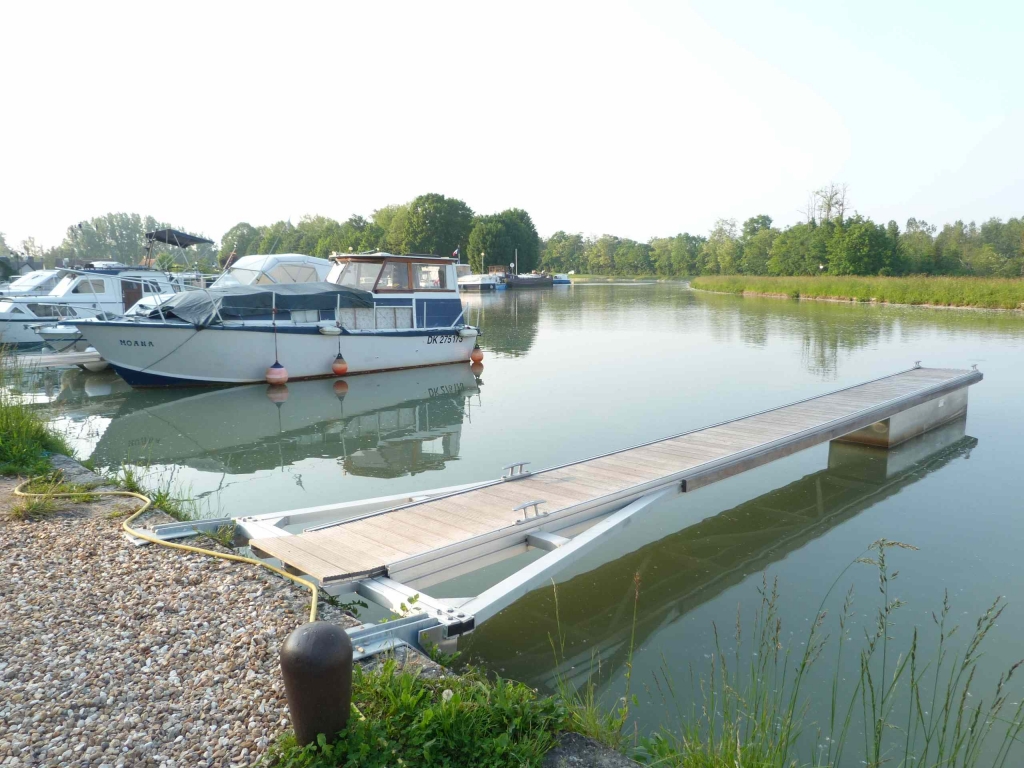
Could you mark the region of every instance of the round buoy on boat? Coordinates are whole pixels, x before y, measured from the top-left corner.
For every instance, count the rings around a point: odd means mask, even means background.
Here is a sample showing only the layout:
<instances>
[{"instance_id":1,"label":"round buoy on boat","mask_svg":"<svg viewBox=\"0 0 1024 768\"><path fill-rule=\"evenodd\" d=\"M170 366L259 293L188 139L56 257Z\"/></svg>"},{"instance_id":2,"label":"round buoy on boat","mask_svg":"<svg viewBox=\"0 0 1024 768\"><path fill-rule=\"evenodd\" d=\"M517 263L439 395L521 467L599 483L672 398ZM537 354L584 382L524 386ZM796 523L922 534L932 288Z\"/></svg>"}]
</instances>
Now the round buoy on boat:
<instances>
[{"instance_id":1,"label":"round buoy on boat","mask_svg":"<svg viewBox=\"0 0 1024 768\"><path fill-rule=\"evenodd\" d=\"M340 352L339 352L332 365L332 370L335 375L342 376L348 372L348 365Z\"/></svg>"},{"instance_id":2,"label":"round buoy on boat","mask_svg":"<svg viewBox=\"0 0 1024 768\"><path fill-rule=\"evenodd\" d=\"M480 363L483 359L484 355L482 351L477 344L472 351L470 356L471 360L475 363Z\"/></svg>"},{"instance_id":3,"label":"round buoy on boat","mask_svg":"<svg viewBox=\"0 0 1024 768\"><path fill-rule=\"evenodd\" d=\"M279 362L275 361L273 365L267 369L265 376L267 383L273 385L280 385L285 384L288 380L288 374L286 369Z\"/></svg>"},{"instance_id":4,"label":"round buoy on boat","mask_svg":"<svg viewBox=\"0 0 1024 768\"><path fill-rule=\"evenodd\" d=\"M348 393L349 387L348 382L341 380L337 381L333 384L333 390L335 394L339 399L344 397Z\"/></svg>"},{"instance_id":5,"label":"round buoy on boat","mask_svg":"<svg viewBox=\"0 0 1024 768\"><path fill-rule=\"evenodd\" d=\"M482 363L478 362L473 362L470 367L471 371L474 376L479 377L483 373L484 367Z\"/></svg>"},{"instance_id":6,"label":"round buoy on boat","mask_svg":"<svg viewBox=\"0 0 1024 768\"><path fill-rule=\"evenodd\" d=\"M287 386L283 384L272 384L267 389L266 395L270 401L278 405L282 404L287 401L289 394Z\"/></svg>"},{"instance_id":7,"label":"round buoy on boat","mask_svg":"<svg viewBox=\"0 0 1024 768\"><path fill-rule=\"evenodd\" d=\"M91 372L99 372L105 370L109 367L109 363L105 360L101 358L99 361L93 362L88 362L83 364L84 369ZM84 351L88 352L95 353L98 351L94 347L90 346Z\"/></svg>"}]
</instances>

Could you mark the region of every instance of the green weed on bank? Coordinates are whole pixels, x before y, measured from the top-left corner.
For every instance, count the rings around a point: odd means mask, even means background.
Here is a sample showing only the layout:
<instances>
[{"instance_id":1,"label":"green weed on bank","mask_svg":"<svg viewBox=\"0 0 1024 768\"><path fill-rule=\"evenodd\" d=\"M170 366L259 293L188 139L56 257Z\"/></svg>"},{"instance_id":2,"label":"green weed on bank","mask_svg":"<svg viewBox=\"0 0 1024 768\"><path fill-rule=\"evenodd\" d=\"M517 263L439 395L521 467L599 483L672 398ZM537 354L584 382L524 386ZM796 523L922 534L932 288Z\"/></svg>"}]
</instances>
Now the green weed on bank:
<instances>
[{"instance_id":1,"label":"green weed on bank","mask_svg":"<svg viewBox=\"0 0 1024 768\"><path fill-rule=\"evenodd\" d=\"M779 297L829 299L900 304L999 309L1018 309L1024 307L1024 279L1011 279L960 277L834 277L825 275L814 277L764 277L735 276L703 276L691 279L690 285L695 289L726 293L763 295Z\"/></svg>"},{"instance_id":2,"label":"green weed on bank","mask_svg":"<svg viewBox=\"0 0 1024 768\"><path fill-rule=\"evenodd\" d=\"M272 747L264 763L275 768L377 768L444 766L456 767L538 766L543 755L554 745L554 734L563 729L565 710L554 698L539 698L533 688L504 679L489 680L477 671L433 680L398 670L393 659L376 672L366 672L356 667L353 680L353 701L365 719L353 716L340 739L321 738L318 744L300 747L290 734Z\"/></svg>"},{"instance_id":3,"label":"green weed on bank","mask_svg":"<svg viewBox=\"0 0 1024 768\"><path fill-rule=\"evenodd\" d=\"M73 454L73 450L64 437L49 428L44 421L18 394L17 387L21 372L20 361L10 348L0 346L0 475L38 475L51 471L47 456L51 453Z\"/></svg>"}]
</instances>

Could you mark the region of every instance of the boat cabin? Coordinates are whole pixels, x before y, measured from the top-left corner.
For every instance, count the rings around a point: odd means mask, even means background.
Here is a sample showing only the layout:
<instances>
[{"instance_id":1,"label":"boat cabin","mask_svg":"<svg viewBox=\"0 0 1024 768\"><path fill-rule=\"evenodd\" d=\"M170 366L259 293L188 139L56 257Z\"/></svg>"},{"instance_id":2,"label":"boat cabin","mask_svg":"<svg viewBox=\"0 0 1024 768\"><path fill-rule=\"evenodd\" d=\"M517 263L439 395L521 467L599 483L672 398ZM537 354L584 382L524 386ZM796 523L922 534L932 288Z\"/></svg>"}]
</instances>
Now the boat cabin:
<instances>
[{"instance_id":1,"label":"boat cabin","mask_svg":"<svg viewBox=\"0 0 1024 768\"><path fill-rule=\"evenodd\" d=\"M326 282L370 292L374 297L374 309L342 309L339 319L343 328L363 330L451 327L462 319L462 305L456 271L456 260L446 257L419 255L399 255L378 252L345 256L331 255L332 267Z\"/></svg>"}]
</instances>

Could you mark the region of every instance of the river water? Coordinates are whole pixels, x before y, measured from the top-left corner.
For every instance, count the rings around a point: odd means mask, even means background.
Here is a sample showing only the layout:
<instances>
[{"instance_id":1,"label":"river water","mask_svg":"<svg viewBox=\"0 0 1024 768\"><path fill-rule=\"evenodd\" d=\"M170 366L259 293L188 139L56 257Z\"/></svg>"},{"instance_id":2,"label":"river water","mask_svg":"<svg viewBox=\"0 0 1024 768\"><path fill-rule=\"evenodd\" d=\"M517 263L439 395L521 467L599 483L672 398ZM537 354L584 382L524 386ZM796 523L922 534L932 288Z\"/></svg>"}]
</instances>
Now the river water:
<instances>
[{"instance_id":1,"label":"river water","mask_svg":"<svg viewBox=\"0 0 1024 768\"><path fill-rule=\"evenodd\" d=\"M606 284L465 298L469 321L483 326L484 372L477 378L462 366L349 378L345 393L328 381L291 384L286 401L268 399L265 387L173 392L132 392L112 376L69 372L36 384L56 424L101 468L135 460L149 463L155 480L191 490L210 516L256 514L488 479L512 461L531 461L534 468L561 463L739 416L907 369L919 359L926 366L967 368L976 363L986 379L971 389L968 417L887 455L854 447L823 445L659 505L556 578L557 588L548 587L530 594L477 630L463 649L464 658L549 691L560 677L579 683L590 677L608 702L624 694L628 667L640 702L632 714L642 732L673 719L662 699L666 669L689 707L689 678L705 674L716 644L746 660L757 651L733 640L738 615L747 635L763 582L778 580L782 644L799 655L822 599L837 576L823 628L837 637L835 621L848 587L854 590L850 637L873 625L878 598L878 570L864 563L842 571L879 538L907 542L918 550L889 550L892 566L900 572L889 593L906 603L894 613L893 643L905 643L915 625L931 644L933 617L948 590L951 619L968 627L996 596L1010 601L991 636L979 676L983 685L1023 654L1024 469L1021 460L1024 318L1019 314L886 307L722 296L695 292L676 284ZM431 594L452 597L475 593L507 572L499 569L431 587ZM830 673L824 666L809 685L816 694L826 695ZM856 660L841 663L841 676L856 677Z\"/></svg>"}]
</instances>

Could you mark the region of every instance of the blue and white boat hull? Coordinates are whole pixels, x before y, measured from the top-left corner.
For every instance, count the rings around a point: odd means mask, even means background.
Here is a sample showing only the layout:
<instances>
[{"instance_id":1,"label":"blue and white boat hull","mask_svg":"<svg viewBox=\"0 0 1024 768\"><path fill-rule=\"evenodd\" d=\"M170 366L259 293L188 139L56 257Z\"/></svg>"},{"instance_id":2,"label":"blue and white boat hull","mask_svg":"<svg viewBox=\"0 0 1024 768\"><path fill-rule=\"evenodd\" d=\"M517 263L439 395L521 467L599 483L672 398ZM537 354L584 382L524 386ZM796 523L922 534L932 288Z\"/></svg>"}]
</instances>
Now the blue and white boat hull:
<instances>
[{"instance_id":1,"label":"blue and white boat hull","mask_svg":"<svg viewBox=\"0 0 1024 768\"><path fill-rule=\"evenodd\" d=\"M339 349L348 365L348 374L355 374L469 361L478 331L466 326L443 329L407 329L388 331L345 331L338 335L325 335L317 325L278 325L276 342L273 328L268 325L217 325L199 328L189 324L118 321L92 321L85 332L89 342L130 385L140 387L254 383L265 381L266 371L276 360L285 367L291 380L333 377L332 366Z\"/></svg>"}]
</instances>

